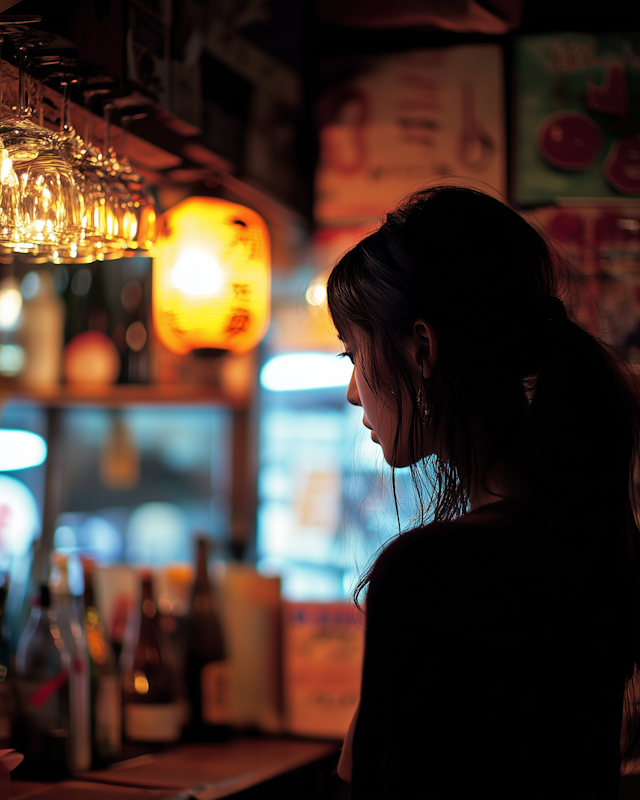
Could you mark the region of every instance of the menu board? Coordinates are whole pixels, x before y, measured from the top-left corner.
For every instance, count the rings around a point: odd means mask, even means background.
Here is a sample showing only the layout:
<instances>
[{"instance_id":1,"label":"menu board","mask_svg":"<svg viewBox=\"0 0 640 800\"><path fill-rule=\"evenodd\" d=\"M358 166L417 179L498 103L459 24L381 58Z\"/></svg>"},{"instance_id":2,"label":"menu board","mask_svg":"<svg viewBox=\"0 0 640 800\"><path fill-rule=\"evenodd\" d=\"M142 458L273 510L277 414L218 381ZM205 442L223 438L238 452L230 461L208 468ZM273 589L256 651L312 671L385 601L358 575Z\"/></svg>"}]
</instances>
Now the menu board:
<instances>
[{"instance_id":1,"label":"menu board","mask_svg":"<svg viewBox=\"0 0 640 800\"><path fill-rule=\"evenodd\" d=\"M364 639L364 615L353 606L345 603L286 603L284 609L283 642L283 676L286 729L297 734L340 739L344 737L359 701Z\"/></svg>"},{"instance_id":2,"label":"menu board","mask_svg":"<svg viewBox=\"0 0 640 800\"><path fill-rule=\"evenodd\" d=\"M393 207L409 193L430 183L456 181L499 193L505 193L506 163L502 49L493 43L409 51L405 53L354 58L325 66L330 73L338 76L322 94L318 108L320 128L320 159L316 179L315 217L321 224L334 225L359 223L376 217Z\"/></svg>"},{"instance_id":3,"label":"menu board","mask_svg":"<svg viewBox=\"0 0 640 800\"><path fill-rule=\"evenodd\" d=\"M516 44L515 72L517 77L514 198L519 204L545 204L560 198L590 197L595 198L640 196L640 33L611 34L573 33L522 36Z\"/></svg>"}]
</instances>

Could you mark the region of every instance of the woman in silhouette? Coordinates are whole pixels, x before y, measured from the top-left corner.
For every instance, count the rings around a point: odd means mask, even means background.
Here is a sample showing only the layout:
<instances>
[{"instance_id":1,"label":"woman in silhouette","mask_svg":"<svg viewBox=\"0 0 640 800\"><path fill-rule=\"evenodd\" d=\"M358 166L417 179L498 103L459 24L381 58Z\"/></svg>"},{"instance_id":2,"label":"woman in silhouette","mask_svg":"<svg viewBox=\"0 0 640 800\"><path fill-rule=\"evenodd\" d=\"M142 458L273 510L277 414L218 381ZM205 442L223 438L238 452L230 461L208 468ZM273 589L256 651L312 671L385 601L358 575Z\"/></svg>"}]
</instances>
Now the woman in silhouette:
<instances>
[{"instance_id":1,"label":"woman in silhouette","mask_svg":"<svg viewBox=\"0 0 640 800\"><path fill-rule=\"evenodd\" d=\"M638 449L639 410L632 384L613 351L572 321L560 297L560 264L541 235L510 207L476 190L439 186L418 192L337 262L328 282L329 310L354 369L346 398L364 409L363 421L391 467L410 467L422 510L421 523L390 541L358 587L366 592L366 630L361 702L344 749L338 774L350 783L352 800L485 797L497 799L546 798L612 800L618 797L624 696L633 703L631 679L640 657L637 570L638 531L634 521L633 469ZM624 747L628 757L639 743L632 707L625 720Z\"/></svg>"}]
</instances>

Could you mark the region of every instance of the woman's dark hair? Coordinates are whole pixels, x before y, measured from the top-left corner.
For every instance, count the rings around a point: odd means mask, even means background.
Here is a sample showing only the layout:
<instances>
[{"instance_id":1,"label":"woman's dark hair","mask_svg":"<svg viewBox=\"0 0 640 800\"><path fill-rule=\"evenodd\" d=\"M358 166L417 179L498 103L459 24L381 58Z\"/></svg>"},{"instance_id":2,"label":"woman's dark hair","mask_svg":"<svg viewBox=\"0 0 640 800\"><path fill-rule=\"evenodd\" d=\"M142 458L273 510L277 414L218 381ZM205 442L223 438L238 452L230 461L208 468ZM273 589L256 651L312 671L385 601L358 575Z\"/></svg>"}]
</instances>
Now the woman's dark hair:
<instances>
[{"instance_id":1,"label":"woman's dark hair","mask_svg":"<svg viewBox=\"0 0 640 800\"><path fill-rule=\"evenodd\" d=\"M481 192L467 188L440 186L417 192L388 216L383 224L344 255L331 272L327 288L330 313L341 338L348 342L355 329L366 343L366 355L361 367L371 388L396 401L398 418L397 449L402 416L410 413L412 475L424 514L436 521L453 519L467 510L472 486L485 486L486 475L497 458L507 456L534 489L534 511L553 521L553 531L580 530L579 548L590 553L608 588L615 588L615 614L620 631L624 678L629 681L640 658L640 620L638 612L638 530L635 523L634 469L637 461L640 414L634 385L616 352L570 319L559 296L567 291L568 270L540 233L509 206ZM437 360L433 374L418 394L402 345L418 319L431 323L437 338ZM444 458L422 461L424 430ZM493 450L479 458L477 431L482 430ZM634 724L627 751L640 746L640 726ZM357 597L369 579L365 575L356 591Z\"/></svg>"}]
</instances>

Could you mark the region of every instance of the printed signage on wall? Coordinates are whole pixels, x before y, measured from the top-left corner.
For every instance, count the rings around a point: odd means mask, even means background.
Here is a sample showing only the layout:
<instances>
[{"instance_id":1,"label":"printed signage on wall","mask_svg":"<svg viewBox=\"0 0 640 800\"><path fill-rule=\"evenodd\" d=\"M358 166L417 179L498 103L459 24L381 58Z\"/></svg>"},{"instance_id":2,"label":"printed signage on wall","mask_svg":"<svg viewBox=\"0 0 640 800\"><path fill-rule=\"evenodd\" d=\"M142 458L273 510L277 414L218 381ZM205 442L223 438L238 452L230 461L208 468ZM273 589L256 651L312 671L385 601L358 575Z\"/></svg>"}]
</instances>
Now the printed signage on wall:
<instances>
[{"instance_id":1,"label":"printed signage on wall","mask_svg":"<svg viewBox=\"0 0 640 800\"><path fill-rule=\"evenodd\" d=\"M516 56L517 91L517 119L514 199L520 204L539 204L551 202L560 197L640 197L640 34L588 34L562 33L520 37L517 43Z\"/></svg>"},{"instance_id":2,"label":"printed signage on wall","mask_svg":"<svg viewBox=\"0 0 640 800\"><path fill-rule=\"evenodd\" d=\"M316 180L315 216L324 225L356 224L376 217L394 206L412 191L442 180L470 183L486 190L504 193L506 173L502 52L500 46L483 44L413 51L405 53L353 59L325 65L336 78L324 80L328 86L322 94L318 109L320 129L320 160Z\"/></svg>"}]
</instances>

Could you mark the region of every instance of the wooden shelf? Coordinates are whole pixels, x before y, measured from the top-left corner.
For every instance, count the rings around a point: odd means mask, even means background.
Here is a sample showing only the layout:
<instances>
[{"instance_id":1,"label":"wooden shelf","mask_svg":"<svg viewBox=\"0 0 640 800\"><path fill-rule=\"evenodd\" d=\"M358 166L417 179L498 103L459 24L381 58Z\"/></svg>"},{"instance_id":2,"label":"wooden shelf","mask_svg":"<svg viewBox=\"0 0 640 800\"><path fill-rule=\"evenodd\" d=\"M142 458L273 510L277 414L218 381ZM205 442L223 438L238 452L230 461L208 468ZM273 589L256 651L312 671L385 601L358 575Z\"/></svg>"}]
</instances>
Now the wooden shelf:
<instances>
[{"instance_id":1,"label":"wooden shelf","mask_svg":"<svg viewBox=\"0 0 640 800\"><path fill-rule=\"evenodd\" d=\"M246 398L232 397L215 388L204 385L164 384L127 384L95 387L91 385L62 385L48 389L26 390L12 381L0 381L0 400L3 396L18 401L35 402L48 407L61 407L77 405L93 405L117 407L135 404L218 405L237 410L245 409L248 403Z\"/></svg>"}]
</instances>

